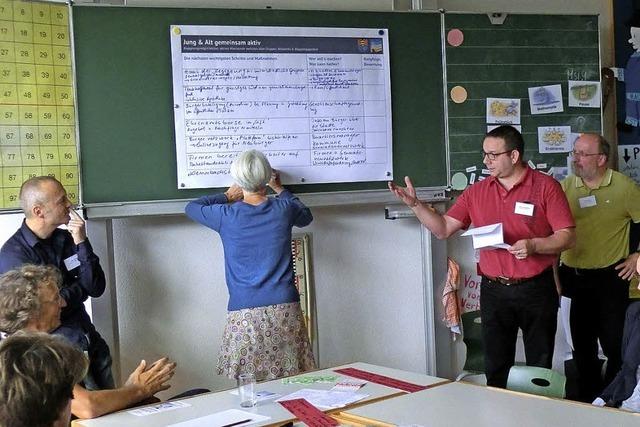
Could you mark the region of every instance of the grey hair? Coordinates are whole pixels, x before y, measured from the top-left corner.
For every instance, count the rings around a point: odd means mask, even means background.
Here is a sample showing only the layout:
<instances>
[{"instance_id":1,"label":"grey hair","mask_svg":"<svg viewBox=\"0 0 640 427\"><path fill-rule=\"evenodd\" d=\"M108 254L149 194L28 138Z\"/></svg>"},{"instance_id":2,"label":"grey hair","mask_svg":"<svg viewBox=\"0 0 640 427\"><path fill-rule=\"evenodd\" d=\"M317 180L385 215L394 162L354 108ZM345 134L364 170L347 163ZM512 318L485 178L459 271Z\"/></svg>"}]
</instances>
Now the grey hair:
<instances>
[{"instance_id":1,"label":"grey hair","mask_svg":"<svg viewBox=\"0 0 640 427\"><path fill-rule=\"evenodd\" d=\"M25 264L20 267L6 272L0 276L0 331L12 334L26 327L28 323L39 315L41 307L40 300L40 290L47 284L52 282L59 288L62 282L61 272L55 266Z\"/></svg>"},{"instance_id":2,"label":"grey hair","mask_svg":"<svg viewBox=\"0 0 640 427\"><path fill-rule=\"evenodd\" d=\"M249 150L240 154L234 161L231 166L230 171L232 177L237 184L244 190L251 192L256 192L264 188L271 178L272 173L272 169L266 157L262 152L255 150Z\"/></svg>"},{"instance_id":3,"label":"grey hair","mask_svg":"<svg viewBox=\"0 0 640 427\"><path fill-rule=\"evenodd\" d=\"M604 155L608 159L609 159L611 148L609 143L602 135L598 134L596 134L597 141L599 146L598 151Z\"/></svg>"},{"instance_id":4,"label":"grey hair","mask_svg":"<svg viewBox=\"0 0 640 427\"><path fill-rule=\"evenodd\" d=\"M26 217L28 218L32 216L32 208L37 205L41 205L47 202L49 195L42 191L41 188L43 183L48 182L56 183L62 187L62 185L58 180L53 177L47 176L37 176L39 177L34 177L27 180L22 184L19 195L20 205Z\"/></svg>"}]
</instances>

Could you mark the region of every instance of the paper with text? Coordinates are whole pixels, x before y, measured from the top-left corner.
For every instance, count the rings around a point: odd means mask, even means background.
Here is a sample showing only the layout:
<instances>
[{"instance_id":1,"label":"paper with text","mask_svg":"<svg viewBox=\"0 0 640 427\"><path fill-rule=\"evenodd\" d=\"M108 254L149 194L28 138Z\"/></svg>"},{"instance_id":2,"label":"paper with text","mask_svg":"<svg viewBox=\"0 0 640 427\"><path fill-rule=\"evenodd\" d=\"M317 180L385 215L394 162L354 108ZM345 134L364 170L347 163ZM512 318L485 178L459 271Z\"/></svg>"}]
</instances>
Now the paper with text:
<instances>
[{"instance_id":1,"label":"paper with text","mask_svg":"<svg viewBox=\"0 0 640 427\"><path fill-rule=\"evenodd\" d=\"M175 26L170 27L172 59L178 188L225 187L232 182L228 172L230 164L242 150L255 149L264 152L274 168L280 170L283 184L389 180L393 178L391 108L388 31L384 29L214 26Z\"/></svg>"}]
</instances>

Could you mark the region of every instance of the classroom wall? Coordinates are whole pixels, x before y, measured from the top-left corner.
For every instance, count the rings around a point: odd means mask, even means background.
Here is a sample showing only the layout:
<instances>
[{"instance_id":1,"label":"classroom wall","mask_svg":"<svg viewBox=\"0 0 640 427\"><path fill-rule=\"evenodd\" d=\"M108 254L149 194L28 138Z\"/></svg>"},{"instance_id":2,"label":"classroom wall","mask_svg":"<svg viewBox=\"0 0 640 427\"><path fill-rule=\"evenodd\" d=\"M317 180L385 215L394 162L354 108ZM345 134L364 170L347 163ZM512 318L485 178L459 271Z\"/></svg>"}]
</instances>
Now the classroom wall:
<instances>
[{"instance_id":1,"label":"classroom wall","mask_svg":"<svg viewBox=\"0 0 640 427\"><path fill-rule=\"evenodd\" d=\"M459 343L452 344L440 321L441 309L438 302L442 287L443 243L433 243L428 233L424 233L415 219L393 221L383 220L383 205L314 208L315 222L306 231L312 234L312 261L316 298L318 359L322 367L358 360L426 373L435 363L429 356L434 345L438 353L438 375L454 376L464 356L464 349ZM179 361L180 367L173 386L176 392L191 386L206 386L216 390L232 383L213 374L218 344L223 326L227 296L224 281L223 254L219 239L214 233L190 222L181 216L114 219L108 222L113 228L102 233L113 250L112 293L94 302L99 318L96 323L108 330L113 328L116 339L114 346L124 376L131 371L142 357L149 359L167 354ZM590 0L576 4L560 1L518 2L494 1L475 2L447 1L430 2L422 8L442 7L448 10L511 11L538 13L604 13L601 24L605 33L610 26L609 2ZM474 263L468 242L461 240L450 241L449 253L467 268ZM341 9L361 9L365 1L341 1ZM611 52L604 36L603 64L610 62ZM434 258L438 260L434 293L430 290ZM114 312L111 318L102 311L110 305ZM217 2L201 2L211 7ZM140 5L143 1L128 2Z\"/></svg>"},{"instance_id":2,"label":"classroom wall","mask_svg":"<svg viewBox=\"0 0 640 427\"><path fill-rule=\"evenodd\" d=\"M433 241L415 219L384 221L382 205L359 206L314 208L315 222L305 231L312 234L313 277L316 291L319 361L322 367L358 360L421 372L432 372L436 362L430 358L431 350L437 350L438 375L451 376L458 370L463 350L459 344L453 344L441 323L440 297L446 248L443 243ZM100 254L105 262L112 260L109 276L111 288L106 296L94 301L97 327L111 332L114 338L113 349L124 377L132 370L141 358L151 359L167 353L180 364L172 392L178 392L188 387L201 386L219 389L233 384L213 374L218 344L224 323L226 292L224 284L223 255L219 240L214 233L190 222L182 216L162 217L136 217L94 222L92 241L99 240ZM506 1L459 1L411 2L426 8L440 7L454 11L516 11L536 13L601 13L603 33L609 30L611 24L609 2L592 0L576 2L552 0L519 2ZM449 243L450 254L466 265L472 263L468 241L455 240ZM366 1L333 2L336 8L361 10ZM603 37L603 65L611 64L610 36ZM201 3L212 7L221 3L211 1ZM294 6L301 3L285 2Z\"/></svg>"},{"instance_id":3,"label":"classroom wall","mask_svg":"<svg viewBox=\"0 0 640 427\"><path fill-rule=\"evenodd\" d=\"M314 222L307 228L294 230L311 234L312 272L315 295L318 351L316 355L322 368L357 360L420 372L427 371L426 310L431 294L425 292L423 262L431 245L428 235L421 233L417 219L385 221L383 206L356 206L313 208ZM179 362L179 371L174 382L175 392L195 385L217 389L232 386L231 382L214 374L218 347L225 321L227 294L224 278L223 252L218 234L181 216L113 219L113 243L117 298L118 332L122 373L129 373L142 358L155 358L167 354Z\"/></svg>"}]
</instances>

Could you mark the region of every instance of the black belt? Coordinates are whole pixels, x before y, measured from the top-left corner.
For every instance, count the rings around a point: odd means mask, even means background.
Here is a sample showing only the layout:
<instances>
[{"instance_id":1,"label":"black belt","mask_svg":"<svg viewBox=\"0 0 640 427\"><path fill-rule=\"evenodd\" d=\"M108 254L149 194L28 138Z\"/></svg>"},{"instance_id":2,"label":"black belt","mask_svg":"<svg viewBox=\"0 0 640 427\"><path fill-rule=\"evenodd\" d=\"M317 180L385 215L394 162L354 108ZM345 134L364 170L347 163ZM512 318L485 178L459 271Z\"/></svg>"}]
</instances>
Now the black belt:
<instances>
[{"instance_id":1,"label":"black belt","mask_svg":"<svg viewBox=\"0 0 640 427\"><path fill-rule=\"evenodd\" d=\"M504 285L510 286L511 285L515 285L531 281L551 272L553 268L548 268L536 276L525 278L512 278L501 276L496 277L485 275L482 276L491 282L498 283Z\"/></svg>"},{"instance_id":2,"label":"black belt","mask_svg":"<svg viewBox=\"0 0 640 427\"><path fill-rule=\"evenodd\" d=\"M625 260L624 258L608 266L599 268L590 268L592 269L585 268L581 268L571 267L567 265L563 265L560 267L566 268L572 270L576 276L584 276L589 275L594 273L612 271L610 270L615 270L615 266L616 266Z\"/></svg>"}]
</instances>

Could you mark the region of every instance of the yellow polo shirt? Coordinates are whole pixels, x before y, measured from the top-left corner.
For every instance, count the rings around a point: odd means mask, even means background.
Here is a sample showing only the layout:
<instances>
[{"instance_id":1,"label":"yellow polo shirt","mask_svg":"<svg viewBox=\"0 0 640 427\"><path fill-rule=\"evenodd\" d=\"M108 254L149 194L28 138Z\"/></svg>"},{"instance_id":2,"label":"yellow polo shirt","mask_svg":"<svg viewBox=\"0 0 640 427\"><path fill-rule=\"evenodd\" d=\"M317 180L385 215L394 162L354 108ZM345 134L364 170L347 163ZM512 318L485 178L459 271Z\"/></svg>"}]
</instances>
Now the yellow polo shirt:
<instances>
[{"instance_id":1,"label":"yellow polo shirt","mask_svg":"<svg viewBox=\"0 0 640 427\"><path fill-rule=\"evenodd\" d=\"M576 246L562 253L561 258L562 263L571 267L590 269L607 267L628 256L629 248L630 221L640 222L640 187L628 177L608 168L599 187L591 189L585 186L581 178L571 175L561 182L562 187L566 195L576 223Z\"/></svg>"}]
</instances>

